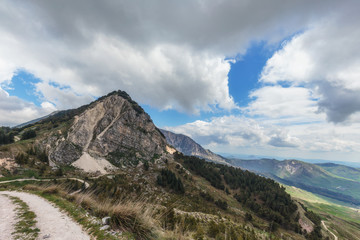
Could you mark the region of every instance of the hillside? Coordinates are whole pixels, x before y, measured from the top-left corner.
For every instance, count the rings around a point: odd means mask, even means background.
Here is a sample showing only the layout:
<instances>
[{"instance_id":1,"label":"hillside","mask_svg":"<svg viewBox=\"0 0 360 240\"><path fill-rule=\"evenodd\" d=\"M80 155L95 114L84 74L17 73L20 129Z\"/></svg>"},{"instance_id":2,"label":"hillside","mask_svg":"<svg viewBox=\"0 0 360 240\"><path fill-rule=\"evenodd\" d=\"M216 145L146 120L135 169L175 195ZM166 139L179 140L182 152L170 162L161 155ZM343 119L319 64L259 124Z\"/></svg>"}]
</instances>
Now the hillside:
<instances>
[{"instance_id":1,"label":"hillside","mask_svg":"<svg viewBox=\"0 0 360 240\"><path fill-rule=\"evenodd\" d=\"M285 186L288 193L295 199L300 202L306 207L312 210L318 214L322 217L323 221L331 230L340 239L358 239L358 236L360 236L360 210L333 203L333 200L319 195L314 194L298 188L291 186Z\"/></svg>"},{"instance_id":2,"label":"hillside","mask_svg":"<svg viewBox=\"0 0 360 240\"><path fill-rule=\"evenodd\" d=\"M317 165L329 172L335 175L345 178L353 180L360 182L360 169L355 168L338 164L330 163L319 163L315 165Z\"/></svg>"},{"instance_id":3,"label":"hillside","mask_svg":"<svg viewBox=\"0 0 360 240\"><path fill-rule=\"evenodd\" d=\"M164 135L165 136L168 143L174 147L180 152L188 156L194 156L218 163L227 164L226 159L219 155L214 153L207 149L205 149L199 144L194 141L194 140L187 136L182 134L178 134L165 130L161 129L161 131Z\"/></svg>"},{"instance_id":4,"label":"hillside","mask_svg":"<svg viewBox=\"0 0 360 240\"><path fill-rule=\"evenodd\" d=\"M233 159L233 163L242 168L245 169L256 172L262 175L275 179L275 180L285 184L298 187L308 191L341 201L349 204L360 205L360 183L349 178L346 178L340 175L336 175L336 171L327 171L330 167L324 168L320 165L317 165L295 160L288 160L280 161L272 159L246 160ZM348 167L342 166L343 170Z\"/></svg>"},{"instance_id":5,"label":"hillside","mask_svg":"<svg viewBox=\"0 0 360 240\"><path fill-rule=\"evenodd\" d=\"M2 165L0 181L19 178L23 180L1 184L0 188L21 191L26 190L52 201L88 227L100 239L173 239L179 237L183 239L222 239L230 235L232 239L267 239L271 236L286 239L297 239L312 238L321 235L320 226L310 233L303 231L296 213L301 210L279 184L271 180L243 170L224 165L207 162L196 157L185 156L175 151L142 108L124 92L118 91L98 99L94 102L76 109L59 112L47 118L19 129L6 129L4 134L10 138L14 136L21 140L2 145L0 149L0 157L6 165ZM111 235L110 230L102 229L97 225L91 224L91 219L85 220L90 216L97 219L110 216L109 228L119 235Z\"/></svg>"}]
</instances>

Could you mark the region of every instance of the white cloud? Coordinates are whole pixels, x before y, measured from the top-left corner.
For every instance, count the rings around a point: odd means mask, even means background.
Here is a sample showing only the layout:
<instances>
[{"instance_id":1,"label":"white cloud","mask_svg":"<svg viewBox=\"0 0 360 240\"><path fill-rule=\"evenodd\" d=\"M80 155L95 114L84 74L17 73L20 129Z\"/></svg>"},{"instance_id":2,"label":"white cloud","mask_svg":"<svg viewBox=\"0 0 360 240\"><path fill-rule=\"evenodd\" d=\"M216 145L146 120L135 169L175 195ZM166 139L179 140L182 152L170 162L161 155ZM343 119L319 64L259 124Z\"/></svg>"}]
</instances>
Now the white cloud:
<instances>
[{"instance_id":1,"label":"white cloud","mask_svg":"<svg viewBox=\"0 0 360 240\"><path fill-rule=\"evenodd\" d=\"M292 86L299 86L307 88L315 95L319 98L317 102L318 111L326 113L328 120L337 123L345 121L353 114L360 111L360 51L358 40L360 37L360 30L358 27L360 23L360 18L355 9L346 8L339 12L331 18L315 24L309 29L293 38L289 41L285 43L283 48L277 52L268 60L266 65L263 70L260 80L264 83L269 84L274 84L286 82Z\"/></svg>"},{"instance_id":2,"label":"white cloud","mask_svg":"<svg viewBox=\"0 0 360 240\"><path fill-rule=\"evenodd\" d=\"M278 123L287 124L291 124L323 120L325 118L317 113L317 102L314 98L312 91L303 87L284 87L277 85L273 86L265 86L255 90L249 95L252 99L248 106L244 109L249 115L254 116L266 117L268 121L269 119L278 120Z\"/></svg>"},{"instance_id":3,"label":"white cloud","mask_svg":"<svg viewBox=\"0 0 360 240\"><path fill-rule=\"evenodd\" d=\"M333 125L332 123L320 122L282 126L271 124L272 120L258 120L237 116L225 116L213 118L208 121L197 121L179 126L165 128L168 130L189 136L205 147L217 152L239 153L255 155L264 155L288 158L294 158L298 157L307 158L321 158L331 160L354 161L358 161L360 145L358 141L360 137L360 124L344 125Z\"/></svg>"},{"instance_id":4,"label":"white cloud","mask_svg":"<svg viewBox=\"0 0 360 240\"><path fill-rule=\"evenodd\" d=\"M18 98L13 96L9 96L7 92L0 88L0 122L2 126L12 126L26 122L37 118L40 116L44 116L49 114L55 110L49 103L42 103L40 108L31 103L26 102Z\"/></svg>"},{"instance_id":5,"label":"white cloud","mask_svg":"<svg viewBox=\"0 0 360 240\"><path fill-rule=\"evenodd\" d=\"M209 2L188 0L184 1L150 1L106 1L86 0L75 1L65 0L60 3L45 0L19 1L3 0L0 9L0 82L9 81L17 69L24 69L42 80L37 87L46 100L56 104L57 109L78 106L94 96L100 96L116 89L125 90L139 102L148 103L160 109L173 109L194 113L216 109L232 109L236 105L229 94L227 74L230 68L229 62L225 60L227 56L234 56L245 51L250 42L264 39L274 42L304 27L315 18L324 14L338 2L314 3L310 0L302 1L288 1L278 0L269 2L243 1L234 0ZM55 91L50 83L55 83L60 87Z\"/></svg>"},{"instance_id":6,"label":"white cloud","mask_svg":"<svg viewBox=\"0 0 360 240\"><path fill-rule=\"evenodd\" d=\"M225 116L213 118L209 121L198 121L175 127L168 127L165 129L172 131L185 134L193 138L201 144L214 146L217 145L229 145L235 147L239 147L256 146L261 147L265 146L288 147L294 147L298 145L298 139L289 135L286 130L278 127L266 124L262 124L255 120L243 117L233 116Z\"/></svg>"}]
</instances>

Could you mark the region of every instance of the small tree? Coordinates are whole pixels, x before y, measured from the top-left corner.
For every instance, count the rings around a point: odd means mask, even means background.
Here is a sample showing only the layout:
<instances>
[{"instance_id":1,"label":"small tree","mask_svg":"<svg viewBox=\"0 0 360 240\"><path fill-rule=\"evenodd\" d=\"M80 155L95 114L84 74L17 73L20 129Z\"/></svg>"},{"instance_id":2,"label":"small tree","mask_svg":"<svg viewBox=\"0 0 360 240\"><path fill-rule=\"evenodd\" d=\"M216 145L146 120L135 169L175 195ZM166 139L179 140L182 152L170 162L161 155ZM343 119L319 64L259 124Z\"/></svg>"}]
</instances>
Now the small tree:
<instances>
[{"instance_id":1,"label":"small tree","mask_svg":"<svg viewBox=\"0 0 360 240\"><path fill-rule=\"evenodd\" d=\"M32 129L25 131L22 135L21 141L22 140L24 140L33 138L37 136L36 133L36 131Z\"/></svg>"}]
</instances>

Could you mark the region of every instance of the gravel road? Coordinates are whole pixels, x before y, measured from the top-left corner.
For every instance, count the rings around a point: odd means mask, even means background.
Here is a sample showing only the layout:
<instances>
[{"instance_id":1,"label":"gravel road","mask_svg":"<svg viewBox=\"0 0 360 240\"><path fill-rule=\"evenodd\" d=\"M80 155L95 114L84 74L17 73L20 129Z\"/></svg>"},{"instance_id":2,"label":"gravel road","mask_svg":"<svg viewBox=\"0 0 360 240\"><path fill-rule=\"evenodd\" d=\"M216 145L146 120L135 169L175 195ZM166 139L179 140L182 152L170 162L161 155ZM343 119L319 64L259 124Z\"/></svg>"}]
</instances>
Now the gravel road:
<instances>
[{"instance_id":1,"label":"gravel road","mask_svg":"<svg viewBox=\"0 0 360 240\"><path fill-rule=\"evenodd\" d=\"M39 239L64 240L64 239L79 240L90 240L90 236L82 230L81 226L76 223L65 214L46 200L33 194L22 192L1 191L0 194L0 231L1 235L0 239L11 239L11 234L9 238L3 238L3 233L13 232L12 227L14 224L14 215L11 215L13 211L14 207L10 200L4 196L4 194L17 197L24 201L36 215L37 222L36 227L40 229Z\"/></svg>"},{"instance_id":2,"label":"gravel road","mask_svg":"<svg viewBox=\"0 0 360 240\"><path fill-rule=\"evenodd\" d=\"M0 240L9 240L13 239L11 233L14 232L14 226L16 222L16 214L15 209L16 207L8 197L4 195L0 191Z\"/></svg>"}]
</instances>

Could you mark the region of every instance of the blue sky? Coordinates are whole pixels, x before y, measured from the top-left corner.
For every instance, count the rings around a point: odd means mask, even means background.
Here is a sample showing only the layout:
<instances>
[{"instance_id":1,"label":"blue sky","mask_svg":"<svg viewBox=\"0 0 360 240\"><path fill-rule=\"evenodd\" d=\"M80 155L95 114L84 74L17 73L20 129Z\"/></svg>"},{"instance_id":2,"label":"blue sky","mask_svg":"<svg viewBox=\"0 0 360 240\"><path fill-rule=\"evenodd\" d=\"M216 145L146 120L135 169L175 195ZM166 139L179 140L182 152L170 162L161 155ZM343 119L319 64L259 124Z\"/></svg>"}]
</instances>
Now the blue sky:
<instances>
[{"instance_id":1,"label":"blue sky","mask_svg":"<svg viewBox=\"0 0 360 240\"><path fill-rule=\"evenodd\" d=\"M283 158L303 158L359 162L360 156L360 69L360 53L358 45L360 18L356 11L360 4L354 0L346 0L346 4L333 0L325 2L301 1L240 1L234 0L205 2L201 1L171 1L166 4L157 1L146 3L134 1L124 3L109 1L75 4L69 0L64 0L61 4L47 1L30 1L26 3L5 0L0 8L0 125L13 126L48 114L54 111L78 107L112 91L119 89L127 91L133 99L140 103L159 127L188 135L212 151L234 154L272 156Z\"/></svg>"},{"instance_id":2,"label":"blue sky","mask_svg":"<svg viewBox=\"0 0 360 240\"><path fill-rule=\"evenodd\" d=\"M260 43L254 43L247 49L245 54L237 57L233 58L234 62L230 63L231 67L228 76L229 92L237 106L242 107L246 107L251 100L249 97L250 92L262 85L258 81L261 72L267 61L277 49L274 45L267 45L263 42ZM180 125L199 120L208 120L214 117L218 117L226 115L231 115L232 113L241 114L241 110L234 109L230 111L223 110L213 111L212 112L206 111L199 114L190 114L173 110L165 110L161 111L146 104L142 104L143 107L149 114L152 118L155 124L160 127L171 127Z\"/></svg>"}]
</instances>

